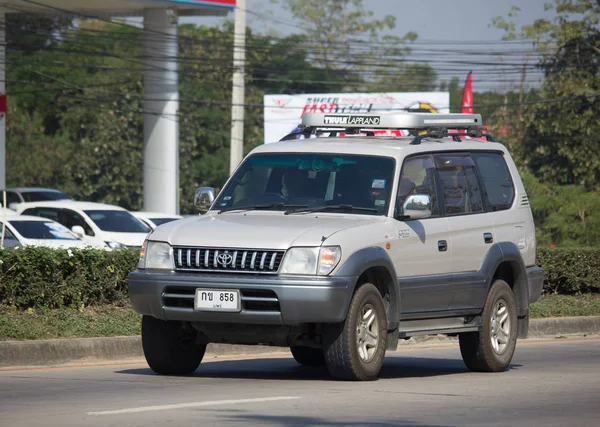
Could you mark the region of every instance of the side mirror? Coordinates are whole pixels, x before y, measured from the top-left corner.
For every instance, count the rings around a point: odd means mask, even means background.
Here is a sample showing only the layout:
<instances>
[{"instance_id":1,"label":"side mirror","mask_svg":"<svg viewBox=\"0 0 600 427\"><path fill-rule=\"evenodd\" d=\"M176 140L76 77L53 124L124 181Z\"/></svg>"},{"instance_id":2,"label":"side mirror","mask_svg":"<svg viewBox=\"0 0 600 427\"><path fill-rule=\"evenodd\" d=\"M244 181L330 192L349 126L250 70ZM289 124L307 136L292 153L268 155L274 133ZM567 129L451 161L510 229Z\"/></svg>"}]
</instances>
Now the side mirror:
<instances>
[{"instance_id":1,"label":"side mirror","mask_svg":"<svg viewBox=\"0 0 600 427\"><path fill-rule=\"evenodd\" d=\"M78 238L83 239L85 236L85 231L83 227L78 225L74 225L71 230Z\"/></svg>"},{"instance_id":2,"label":"side mirror","mask_svg":"<svg viewBox=\"0 0 600 427\"><path fill-rule=\"evenodd\" d=\"M201 213L205 213L209 210L213 203L216 197L215 189L211 187L201 187L196 190L194 201L194 205Z\"/></svg>"},{"instance_id":3,"label":"side mirror","mask_svg":"<svg viewBox=\"0 0 600 427\"><path fill-rule=\"evenodd\" d=\"M408 196L403 205L402 210L401 216L405 219L422 219L430 217L432 213L431 199L429 195L417 194L413 194Z\"/></svg>"}]
</instances>

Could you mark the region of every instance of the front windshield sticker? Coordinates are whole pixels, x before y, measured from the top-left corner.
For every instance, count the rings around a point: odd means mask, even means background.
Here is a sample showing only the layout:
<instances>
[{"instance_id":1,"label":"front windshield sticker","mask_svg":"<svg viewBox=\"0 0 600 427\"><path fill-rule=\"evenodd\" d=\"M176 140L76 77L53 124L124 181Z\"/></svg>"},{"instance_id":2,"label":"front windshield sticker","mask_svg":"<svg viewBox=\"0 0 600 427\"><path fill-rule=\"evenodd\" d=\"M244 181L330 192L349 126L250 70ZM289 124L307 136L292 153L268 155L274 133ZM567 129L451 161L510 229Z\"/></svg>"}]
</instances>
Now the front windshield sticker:
<instances>
[{"instance_id":1,"label":"front windshield sticker","mask_svg":"<svg viewBox=\"0 0 600 427\"><path fill-rule=\"evenodd\" d=\"M45 226L50 230L50 234L51 234L57 239L64 239L73 240L74 238L73 234L65 227L64 226L60 224L50 223L44 223Z\"/></svg>"},{"instance_id":2,"label":"front windshield sticker","mask_svg":"<svg viewBox=\"0 0 600 427\"><path fill-rule=\"evenodd\" d=\"M372 184L372 188L384 189L386 185L386 180L384 179L373 179Z\"/></svg>"},{"instance_id":3,"label":"front windshield sticker","mask_svg":"<svg viewBox=\"0 0 600 427\"><path fill-rule=\"evenodd\" d=\"M384 206L386 202L386 200L384 199L376 199L375 202L375 206Z\"/></svg>"}]
</instances>

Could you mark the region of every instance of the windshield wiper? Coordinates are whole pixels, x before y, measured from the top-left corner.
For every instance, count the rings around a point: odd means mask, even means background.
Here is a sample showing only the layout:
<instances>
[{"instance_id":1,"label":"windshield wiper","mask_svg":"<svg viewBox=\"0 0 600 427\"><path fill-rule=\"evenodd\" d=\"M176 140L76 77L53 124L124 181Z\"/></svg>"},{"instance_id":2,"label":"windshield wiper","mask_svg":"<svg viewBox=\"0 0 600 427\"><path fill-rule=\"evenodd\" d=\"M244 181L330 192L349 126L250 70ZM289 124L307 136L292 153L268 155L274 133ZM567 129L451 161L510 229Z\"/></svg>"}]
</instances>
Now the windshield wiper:
<instances>
[{"instance_id":1,"label":"windshield wiper","mask_svg":"<svg viewBox=\"0 0 600 427\"><path fill-rule=\"evenodd\" d=\"M305 208L309 205L301 204L295 204L275 203L270 204L264 204L254 205L239 207L234 207L218 210L218 214L231 211L246 210L265 210L279 208Z\"/></svg>"},{"instance_id":2,"label":"windshield wiper","mask_svg":"<svg viewBox=\"0 0 600 427\"><path fill-rule=\"evenodd\" d=\"M340 204L336 205L330 205L314 207L310 208L302 209L289 210L285 212L286 215L295 213L312 212L316 212L328 210L334 210L351 211L349 212L356 211L371 212L378 213L379 211L373 208L358 207L348 204Z\"/></svg>"}]
</instances>

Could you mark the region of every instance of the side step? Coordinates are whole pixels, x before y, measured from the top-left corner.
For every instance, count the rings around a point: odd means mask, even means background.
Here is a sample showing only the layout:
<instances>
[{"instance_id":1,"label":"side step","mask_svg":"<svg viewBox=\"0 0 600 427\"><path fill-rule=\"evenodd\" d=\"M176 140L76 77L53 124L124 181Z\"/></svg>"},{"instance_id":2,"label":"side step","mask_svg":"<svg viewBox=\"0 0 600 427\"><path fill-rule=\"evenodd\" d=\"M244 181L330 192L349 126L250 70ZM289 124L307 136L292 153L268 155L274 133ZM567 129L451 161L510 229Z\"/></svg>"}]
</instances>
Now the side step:
<instances>
[{"instance_id":1,"label":"side step","mask_svg":"<svg viewBox=\"0 0 600 427\"><path fill-rule=\"evenodd\" d=\"M418 320L410 320L400 321L399 334L399 339L407 339L413 336L444 334L453 334L467 332L477 332L482 325L482 321L480 316L462 316L458 317L441 318Z\"/></svg>"}]
</instances>

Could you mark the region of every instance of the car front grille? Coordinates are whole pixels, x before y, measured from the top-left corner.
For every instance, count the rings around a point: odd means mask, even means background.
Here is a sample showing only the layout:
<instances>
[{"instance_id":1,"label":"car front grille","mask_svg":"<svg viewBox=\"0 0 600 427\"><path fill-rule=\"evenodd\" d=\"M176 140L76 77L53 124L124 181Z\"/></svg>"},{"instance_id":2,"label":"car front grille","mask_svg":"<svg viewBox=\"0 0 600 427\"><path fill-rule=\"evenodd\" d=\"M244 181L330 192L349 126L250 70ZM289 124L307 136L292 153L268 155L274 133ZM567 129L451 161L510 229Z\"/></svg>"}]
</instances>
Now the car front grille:
<instances>
[{"instance_id":1,"label":"car front grille","mask_svg":"<svg viewBox=\"0 0 600 427\"><path fill-rule=\"evenodd\" d=\"M262 250L201 248L179 247L174 247L173 250L175 269L181 271L214 272L243 273L268 274L277 274L285 253L283 250Z\"/></svg>"},{"instance_id":2,"label":"car front grille","mask_svg":"<svg viewBox=\"0 0 600 427\"><path fill-rule=\"evenodd\" d=\"M241 306L243 311L266 312L280 312L280 306L278 298L275 292L271 290L259 289L242 289L240 292ZM183 287L175 287L171 286L166 288L162 295L163 305L170 308L187 309L194 310L195 288Z\"/></svg>"}]
</instances>

